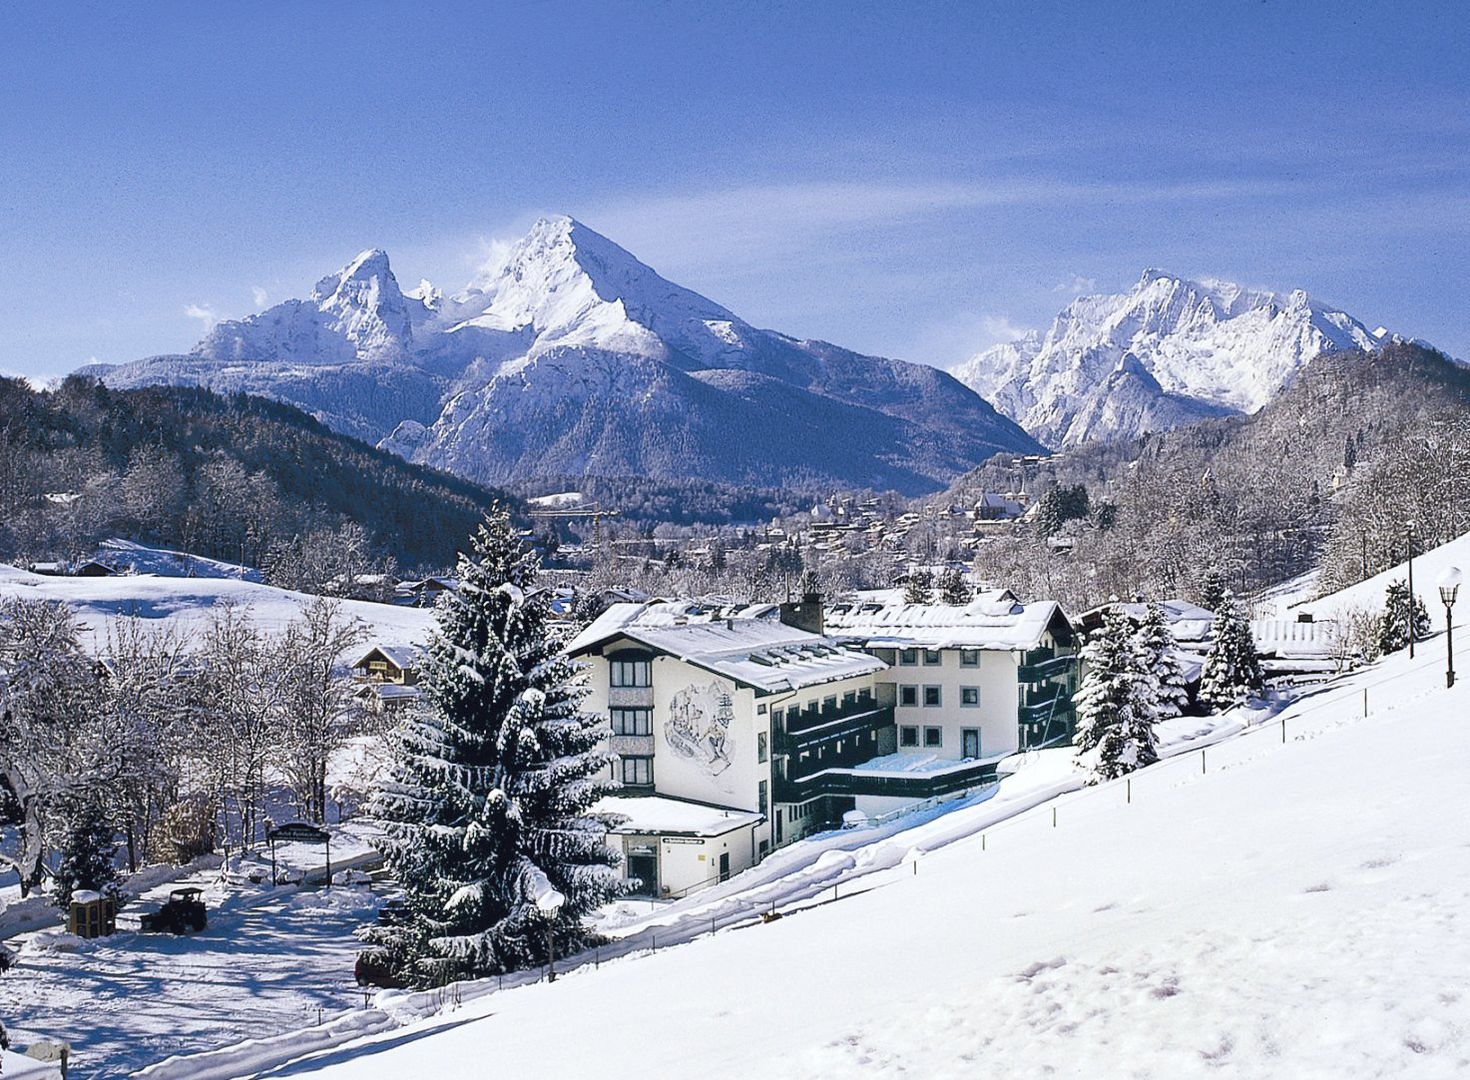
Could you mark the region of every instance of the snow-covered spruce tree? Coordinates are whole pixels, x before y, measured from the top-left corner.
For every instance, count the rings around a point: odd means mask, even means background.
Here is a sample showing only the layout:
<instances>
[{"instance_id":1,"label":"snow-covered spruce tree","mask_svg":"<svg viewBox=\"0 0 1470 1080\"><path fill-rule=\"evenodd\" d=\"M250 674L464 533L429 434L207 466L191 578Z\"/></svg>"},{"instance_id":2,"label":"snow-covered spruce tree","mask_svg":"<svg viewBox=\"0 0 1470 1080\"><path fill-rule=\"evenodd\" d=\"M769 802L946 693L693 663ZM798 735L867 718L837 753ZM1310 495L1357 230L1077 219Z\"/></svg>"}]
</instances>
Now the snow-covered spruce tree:
<instances>
[{"instance_id":1,"label":"snow-covered spruce tree","mask_svg":"<svg viewBox=\"0 0 1470 1080\"><path fill-rule=\"evenodd\" d=\"M1074 699L1078 715L1076 741L1080 758L1091 771L1090 783L1117 778L1158 760L1153 726L1158 686L1143 645L1130 619L1115 605L1105 613L1103 625L1081 652L1085 673Z\"/></svg>"},{"instance_id":2,"label":"snow-covered spruce tree","mask_svg":"<svg viewBox=\"0 0 1470 1080\"><path fill-rule=\"evenodd\" d=\"M939 577L937 584L940 602L950 606L963 606L969 604L974 597L973 591L960 570L950 566L944 570Z\"/></svg>"},{"instance_id":3,"label":"snow-covered spruce tree","mask_svg":"<svg viewBox=\"0 0 1470 1080\"><path fill-rule=\"evenodd\" d=\"M118 847L116 835L100 791L76 791L63 798L59 809L62 822L62 834L59 845L61 858L54 873L52 898L58 908L66 911L74 893L82 890L105 891L114 886L117 876L114 860Z\"/></svg>"},{"instance_id":4,"label":"snow-covered spruce tree","mask_svg":"<svg viewBox=\"0 0 1470 1080\"><path fill-rule=\"evenodd\" d=\"M904 602L910 604L928 604L933 602L933 588L934 584L932 572L926 568L917 568L910 571L906 579L904 590Z\"/></svg>"},{"instance_id":5,"label":"snow-covered spruce tree","mask_svg":"<svg viewBox=\"0 0 1470 1080\"><path fill-rule=\"evenodd\" d=\"M1229 591L1223 575L1218 568L1210 567L1201 576L1197 586L1200 605L1211 612L1217 612Z\"/></svg>"},{"instance_id":6,"label":"snow-covered spruce tree","mask_svg":"<svg viewBox=\"0 0 1470 1080\"><path fill-rule=\"evenodd\" d=\"M460 589L441 598L422 673L426 706L395 731L392 772L375 799L373 812L387 833L381 844L388 867L404 890L407 913L399 925L366 927L363 963L421 987L527 967L546 959L548 923L559 954L572 952L596 940L582 918L623 891L616 858L604 841L608 822L589 808L614 786L604 778L610 759L598 749L605 730L602 722L578 709L586 690L575 667L549 640L545 603L526 596L539 567L518 540L505 509L492 509L458 566Z\"/></svg>"},{"instance_id":7,"label":"snow-covered spruce tree","mask_svg":"<svg viewBox=\"0 0 1470 1080\"><path fill-rule=\"evenodd\" d=\"M1160 605L1151 602L1148 607L1146 616L1138 631L1138 640L1144 656L1147 669L1153 673L1157 686L1154 711L1156 719L1166 719L1178 716L1189 700L1186 682L1176 654L1176 645Z\"/></svg>"},{"instance_id":8,"label":"snow-covered spruce tree","mask_svg":"<svg viewBox=\"0 0 1470 1080\"><path fill-rule=\"evenodd\" d=\"M1202 672L1198 697L1200 701L1213 709L1223 709L1246 703L1264 690L1264 676L1249 624L1231 592L1226 589L1213 625L1213 641Z\"/></svg>"},{"instance_id":9,"label":"snow-covered spruce tree","mask_svg":"<svg viewBox=\"0 0 1470 1080\"><path fill-rule=\"evenodd\" d=\"M1395 580L1387 586L1385 608L1378 621L1377 645L1380 654L1387 654L1407 647L1409 640L1410 601L1407 583L1403 580ZM1415 642L1425 639L1431 631L1430 619L1422 600L1414 596L1412 619Z\"/></svg>"}]
</instances>

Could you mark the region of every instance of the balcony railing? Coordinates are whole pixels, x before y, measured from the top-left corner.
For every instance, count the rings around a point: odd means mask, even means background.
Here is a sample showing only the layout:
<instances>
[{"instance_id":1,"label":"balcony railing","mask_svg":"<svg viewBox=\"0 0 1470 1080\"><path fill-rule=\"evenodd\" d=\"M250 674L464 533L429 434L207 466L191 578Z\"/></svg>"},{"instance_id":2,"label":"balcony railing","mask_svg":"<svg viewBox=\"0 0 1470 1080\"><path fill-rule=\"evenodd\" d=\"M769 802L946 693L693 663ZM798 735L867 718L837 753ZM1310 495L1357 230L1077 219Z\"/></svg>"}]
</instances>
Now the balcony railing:
<instances>
[{"instance_id":1,"label":"balcony railing","mask_svg":"<svg viewBox=\"0 0 1470 1080\"><path fill-rule=\"evenodd\" d=\"M795 780L778 780L775 786L775 799L780 802L798 802L821 796L887 796L919 800L983 786L997 780L997 762L993 760L964 763L942 771L898 774L870 772L851 768L829 768Z\"/></svg>"},{"instance_id":2,"label":"balcony railing","mask_svg":"<svg viewBox=\"0 0 1470 1080\"><path fill-rule=\"evenodd\" d=\"M814 710L805 710L795 715L788 713L784 721L784 730L778 727L774 734L775 753L793 756L841 740L849 740L869 732L893 726L893 708L869 697L860 698L849 704Z\"/></svg>"},{"instance_id":3,"label":"balcony railing","mask_svg":"<svg viewBox=\"0 0 1470 1080\"><path fill-rule=\"evenodd\" d=\"M1038 647L1023 654L1018 668L1017 677L1019 682L1026 683L1038 682L1071 671L1077 659L1076 654L1068 653L1059 654L1051 647Z\"/></svg>"}]
</instances>

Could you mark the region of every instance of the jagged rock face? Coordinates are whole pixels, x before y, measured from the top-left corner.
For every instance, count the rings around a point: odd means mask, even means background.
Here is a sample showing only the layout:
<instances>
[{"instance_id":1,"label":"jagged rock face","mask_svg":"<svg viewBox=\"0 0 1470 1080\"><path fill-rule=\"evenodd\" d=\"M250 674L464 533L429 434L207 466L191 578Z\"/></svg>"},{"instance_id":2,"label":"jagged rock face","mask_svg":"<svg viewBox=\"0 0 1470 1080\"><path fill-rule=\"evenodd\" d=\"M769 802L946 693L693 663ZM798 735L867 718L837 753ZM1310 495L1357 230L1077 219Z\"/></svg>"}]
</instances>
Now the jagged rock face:
<instances>
[{"instance_id":1,"label":"jagged rock face","mask_svg":"<svg viewBox=\"0 0 1470 1080\"><path fill-rule=\"evenodd\" d=\"M303 405L327 423L406 456L483 481L507 482L542 475L619 475L707 479L758 485L845 485L927 492L999 451L1035 452L1040 446L967 387L935 368L872 357L755 328L715 302L667 281L620 247L568 217L540 220L503 261L460 292L447 298L426 281L406 294L399 289L383 252L369 251L318 284L309 301L290 301L247 319L221 324L187 358L159 357L103 372L110 385L180 382L261 393Z\"/></svg>"},{"instance_id":2,"label":"jagged rock face","mask_svg":"<svg viewBox=\"0 0 1470 1080\"><path fill-rule=\"evenodd\" d=\"M1047 332L982 351L952 372L1043 442L1055 447L1127 437L1186 424L1210 415L1258 410L1318 354L1350 348L1375 348L1384 338L1345 313L1316 303L1299 289L1285 295L1245 289L1225 282L1193 282L1150 269L1127 294L1078 298L1058 315Z\"/></svg>"}]
</instances>

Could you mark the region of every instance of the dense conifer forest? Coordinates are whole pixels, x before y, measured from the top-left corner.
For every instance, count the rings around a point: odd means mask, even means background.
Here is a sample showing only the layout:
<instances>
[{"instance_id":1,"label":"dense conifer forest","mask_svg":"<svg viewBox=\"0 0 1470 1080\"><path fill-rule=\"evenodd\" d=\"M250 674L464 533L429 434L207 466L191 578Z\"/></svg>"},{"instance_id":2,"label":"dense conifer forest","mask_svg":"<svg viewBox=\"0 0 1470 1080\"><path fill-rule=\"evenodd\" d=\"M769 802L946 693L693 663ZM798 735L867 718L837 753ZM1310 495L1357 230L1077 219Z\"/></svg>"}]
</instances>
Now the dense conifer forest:
<instances>
[{"instance_id":1,"label":"dense conifer forest","mask_svg":"<svg viewBox=\"0 0 1470 1080\"><path fill-rule=\"evenodd\" d=\"M331 430L295 407L247 395L221 396L201 389L164 387L120 391L74 376L52 390L38 391L20 379L0 379L0 559L83 558L98 541L114 535L261 567L308 536L347 538L404 567L448 567L488 507L504 494L403 460Z\"/></svg>"}]
</instances>

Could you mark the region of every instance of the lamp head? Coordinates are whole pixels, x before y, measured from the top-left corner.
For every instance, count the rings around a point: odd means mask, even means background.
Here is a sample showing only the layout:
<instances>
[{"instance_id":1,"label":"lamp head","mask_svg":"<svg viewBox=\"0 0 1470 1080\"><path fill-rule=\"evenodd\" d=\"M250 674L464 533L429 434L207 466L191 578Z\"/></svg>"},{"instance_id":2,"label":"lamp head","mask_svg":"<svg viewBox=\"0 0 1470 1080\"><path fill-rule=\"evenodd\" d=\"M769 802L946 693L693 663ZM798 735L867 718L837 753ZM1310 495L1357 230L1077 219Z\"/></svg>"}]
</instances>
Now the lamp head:
<instances>
[{"instance_id":1,"label":"lamp head","mask_svg":"<svg viewBox=\"0 0 1470 1080\"><path fill-rule=\"evenodd\" d=\"M1463 576L1459 568L1455 566L1449 566L1439 577L1437 583L1442 601L1446 606L1450 606L1456 601L1457 595Z\"/></svg>"}]
</instances>

